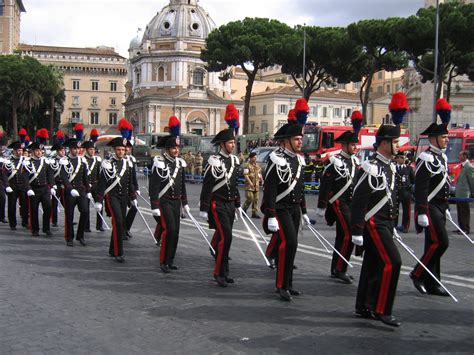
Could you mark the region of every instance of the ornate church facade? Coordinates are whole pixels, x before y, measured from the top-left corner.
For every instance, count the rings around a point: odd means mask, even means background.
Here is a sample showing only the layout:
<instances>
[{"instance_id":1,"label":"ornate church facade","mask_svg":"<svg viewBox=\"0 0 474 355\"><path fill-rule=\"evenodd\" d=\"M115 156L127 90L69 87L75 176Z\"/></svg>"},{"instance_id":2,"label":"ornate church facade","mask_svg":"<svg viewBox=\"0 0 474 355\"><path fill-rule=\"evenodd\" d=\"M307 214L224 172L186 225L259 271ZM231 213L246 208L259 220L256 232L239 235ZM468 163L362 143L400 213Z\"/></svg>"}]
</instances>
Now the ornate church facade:
<instances>
[{"instance_id":1,"label":"ornate church facade","mask_svg":"<svg viewBox=\"0 0 474 355\"><path fill-rule=\"evenodd\" d=\"M231 89L229 81L221 81L218 73L207 72L204 62L200 58L201 49L205 48L205 41L210 32L215 28L215 24L206 11L197 4L197 0L170 0L170 3L157 13L145 29L140 39L139 35L131 41L129 51L129 64L127 88L127 98L125 104L125 115L133 124L137 133L155 133L167 131L168 118L173 114L181 120L181 133L194 133L202 135L213 135L225 127L224 115L226 105L231 102ZM236 106L241 109L241 99Z\"/></svg>"}]
</instances>

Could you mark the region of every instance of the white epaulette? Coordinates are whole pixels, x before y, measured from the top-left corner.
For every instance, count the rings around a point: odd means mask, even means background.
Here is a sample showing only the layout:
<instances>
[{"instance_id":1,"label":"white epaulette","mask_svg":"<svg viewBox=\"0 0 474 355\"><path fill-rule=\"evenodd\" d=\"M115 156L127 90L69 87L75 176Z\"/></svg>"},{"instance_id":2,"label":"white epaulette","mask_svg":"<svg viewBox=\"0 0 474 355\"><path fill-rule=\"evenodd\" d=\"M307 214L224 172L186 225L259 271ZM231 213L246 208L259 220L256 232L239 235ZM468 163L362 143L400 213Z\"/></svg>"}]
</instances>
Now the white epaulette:
<instances>
[{"instance_id":1,"label":"white epaulette","mask_svg":"<svg viewBox=\"0 0 474 355\"><path fill-rule=\"evenodd\" d=\"M28 168L30 165L30 160L25 158L22 163L22 165L26 168Z\"/></svg>"},{"instance_id":2,"label":"white epaulette","mask_svg":"<svg viewBox=\"0 0 474 355\"><path fill-rule=\"evenodd\" d=\"M187 164L185 160L181 158L176 158L179 160L181 168L182 167L187 167Z\"/></svg>"},{"instance_id":3,"label":"white epaulette","mask_svg":"<svg viewBox=\"0 0 474 355\"><path fill-rule=\"evenodd\" d=\"M208 164L213 167L220 167L222 166L222 162L218 156L216 155L211 155L208 160Z\"/></svg>"},{"instance_id":4,"label":"white epaulette","mask_svg":"<svg viewBox=\"0 0 474 355\"><path fill-rule=\"evenodd\" d=\"M96 156L96 159L99 163L102 162L102 158L100 156Z\"/></svg>"},{"instance_id":5,"label":"white epaulette","mask_svg":"<svg viewBox=\"0 0 474 355\"><path fill-rule=\"evenodd\" d=\"M341 167L344 165L341 159L334 155L332 156L330 156L329 159L330 163L331 163L335 166L340 168Z\"/></svg>"},{"instance_id":6,"label":"white epaulette","mask_svg":"<svg viewBox=\"0 0 474 355\"><path fill-rule=\"evenodd\" d=\"M64 157L63 157L59 160L59 164L63 165L65 166L69 164L69 162L68 158Z\"/></svg>"},{"instance_id":7,"label":"white epaulette","mask_svg":"<svg viewBox=\"0 0 474 355\"><path fill-rule=\"evenodd\" d=\"M354 156L353 157L353 161L356 165L360 165L360 161L358 157Z\"/></svg>"},{"instance_id":8,"label":"white epaulette","mask_svg":"<svg viewBox=\"0 0 474 355\"><path fill-rule=\"evenodd\" d=\"M153 160L153 168L159 169L163 169L165 168L165 164L163 158L158 156L155 156Z\"/></svg>"},{"instance_id":9,"label":"white epaulette","mask_svg":"<svg viewBox=\"0 0 474 355\"><path fill-rule=\"evenodd\" d=\"M419 159L424 161L426 162L433 163L434 161L434 156L431 154L425 151L426 152L422 152L418 157Z\"/></svg>"},{"instance_id":10,"label":"white epaulette","mask_svg":"<svg viewBox=\"0 0 474 355\"><path fill-rule=\"evenodd\" d=\"M378 176L378 173L379 169L377 165L370 162L370 161L367 160L363 162L361 166L364 171L368 174L372 176Z\"/></svg>"},{"instance_id":11,"label":"white epaulette","mask_svg":"<svg viewBox=\"0 0 474 355\"><path fill-rule=\"evenodd\" d=\"M305 165L306 163L304 157L300 155L297 155L298 160L300 165Z\"/></svg>"},{"instance_id":12,"label":"white epaulette","mask_svg":"<svg viewBox=\"0 0 474 355\"><path fill-rule=\"evenodd\" d=\"M240 161L238 157L234 155L231 155L232 159L234 159L234 164L236 165L240 165Z\"/></svg>"},{"instance_id":13,"label":"white epaulette","mask_svg":"<svg viewBox=\"0 0 474 355\"><path fill-rule=\"evenodd\" d=\"M111 160L104 159L101 164L101 168L106 170L110 170L112 169L112 165L110 161Z\"/></svg>"},{"instance_id":14,"label":"white epaulette","mask_svg":"<svg viewBox=\"0 0 474 355\"><path fill-rule=\"evenodd\" d=\"M277 155L276 151L275 151L270 154L270 159L275 165L279 166L283 166L287 165L287 163L286 159L278 155Z\"/></svg>"}]
</instances>

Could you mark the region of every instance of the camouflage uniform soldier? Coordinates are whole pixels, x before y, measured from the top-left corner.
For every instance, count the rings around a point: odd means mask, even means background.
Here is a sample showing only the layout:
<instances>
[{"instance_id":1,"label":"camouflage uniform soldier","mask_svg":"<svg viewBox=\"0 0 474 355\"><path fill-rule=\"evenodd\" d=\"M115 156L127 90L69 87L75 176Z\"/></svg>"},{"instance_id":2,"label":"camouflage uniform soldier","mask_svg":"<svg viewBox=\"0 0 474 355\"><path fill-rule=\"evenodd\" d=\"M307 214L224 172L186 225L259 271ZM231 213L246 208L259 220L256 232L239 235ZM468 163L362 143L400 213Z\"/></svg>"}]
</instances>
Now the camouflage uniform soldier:
<instances>
[{"instance_id":1,"label":"camouflage uniform soldier","mask_svg":"<svg viewBox=\"0 0 474 355\"><path fill-rule=\"evenodd\" d=\"M256 163L256 153L251 153L249 156L249 162L245 165L244 172L245 182L246 200L243 207L245 212L252 203L252 218L261 218L257 213L259 196L259 192L261 177L261 168Z\"/></svg>"},{"instance_id":2,"label":"camouflage uniform soldier","mask_svg":"<svg viewBox=\"0 0 474 355\"><path fill-rule=\"evenodd\" d=\"M198 152L194 159L194 168L195 166L194 174L199 178L203 177L202 176L203 160L203 158L201 152Z\"/></svg>"}]
</instances>

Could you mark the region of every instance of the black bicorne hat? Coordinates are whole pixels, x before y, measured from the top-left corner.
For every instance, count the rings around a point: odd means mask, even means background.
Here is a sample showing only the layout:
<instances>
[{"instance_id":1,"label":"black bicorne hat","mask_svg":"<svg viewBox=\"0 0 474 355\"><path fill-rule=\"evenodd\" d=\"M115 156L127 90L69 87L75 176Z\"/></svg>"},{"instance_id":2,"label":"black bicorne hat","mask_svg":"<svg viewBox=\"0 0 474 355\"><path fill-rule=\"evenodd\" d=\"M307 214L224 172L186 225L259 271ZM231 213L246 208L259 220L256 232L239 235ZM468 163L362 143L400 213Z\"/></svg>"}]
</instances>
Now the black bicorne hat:
<instances>
[{"instance_id":1,"label":"black bicorne hat","mask_svg":"<svg viewBox=\"0 0 474 355\"><path fill-rule=\"evenodd\" d=\"M87 141L82 144L82 148L88 149L91 148L96 148L95 145L96 144L92 141Z\"/></svg>"},{"instance_id":2,"label":"black bicorne hat","mask_svg":"<svg viewBox=\"0 0 474 355\"><path fill-rule=\"evenodd\" d=\"M425 131L421 132L421 135L436 136L445 135L449 133L447 124L443 123L440 124L432 123Z\"/></svg>"},{"instance_id":3,"label":"black bicorne hat","mask_svg":"<svg viewBox=\"0 0 474 355\"><path fill-rule=\"evenodd\" d=\"M230 129L225 129L219 132L214 138L211 142L211 144L216 145L235 139L234 129L232 128L228 128Z\"/></svg>"},{"instance_id":4,"label":"black bicorne hat","mask_svg":"<svg viewBox=\"0 0 474 355\"><path fill-rule=\"evenodd\" d=\"M351 131L346 131L336 139L334 141L337 143L357 143L359 142L358 135L355 133Z\"/></svg>"},{"instance_id":5,"label":"black bicorne hat","mask_svg":"<svg viewBox=\"0 0 474 355\"><path fill-rule=\"evenodd\" d=\"M30 150L40 149L42 150L44 149L44 145L37 142L34 142L32 143L28 146L29 151Z\"/></svg>"},{"instance_id":6,"label":"black bicorne hat","mask_svg":"<svg viewBox=\"0 0 474 355\"><path fill-rule=\"evenodd\" d=\"M25 144L19 141L14 141L16 142L12 142L8 147L8 148L16 150L19 149L25 149Z\"/></svg>"},{"instance_id":7,"label":"black bicorne hat","mask_svg":"<svg viewBox=\"0 0 474 355\"><path fill-rule=\"evenodd\" d=\"M70 138L72 139L68 139L63 145L71 149L74 148L80 148L82 147L82 143L76 139L74 138Z\"/></svg>"},{"instance_id":8,"label":"black bicorne hat","mask_svg":"<svg viewBox=\"0 0 474 355\"><path fill-rule=\"evenodd\" d=\"M170 136L165 136L160 138L157 143L156 148L166 148L179 147L180 145L180 138L172 135L168 135Z\"/></svg>"},{"instance_id":9,"label":"black bicorne hat","mask_svg":"<svg viewBox=\"0 0 474 355\"><path fill-rule=\"evenodd\" d=\"M120 137L117 137L113 139L108 143L107 142L107 146L115 148L118 147L127 147L128 143L128 140L124 138Z\"/></svg>"}]
</instances>

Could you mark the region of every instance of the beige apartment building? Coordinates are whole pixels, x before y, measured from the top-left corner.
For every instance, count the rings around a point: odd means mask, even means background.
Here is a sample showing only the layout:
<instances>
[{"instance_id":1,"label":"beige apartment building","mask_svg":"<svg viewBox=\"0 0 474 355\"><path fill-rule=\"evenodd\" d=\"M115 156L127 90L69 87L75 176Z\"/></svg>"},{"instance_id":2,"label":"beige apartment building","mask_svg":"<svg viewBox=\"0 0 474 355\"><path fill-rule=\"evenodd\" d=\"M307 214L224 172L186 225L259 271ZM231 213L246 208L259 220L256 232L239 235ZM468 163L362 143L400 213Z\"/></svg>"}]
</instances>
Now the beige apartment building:
<instances>
[{"instance_id":1,"label":"beige apartment building","mask_svg":"<svg viewBox=\"0 0 474 355\"><path fill-rule=\"evenodd\" d=\"M26 11L22 0L0 0L0 54L12 54L20 42L20 29L21 13Z\"/></svg>"},{"instance_id":2,"label":"beige apartment building","mask_svg":"<svg viewBox=\"0 0 474 355\"><path fill-rule=\"evenodd\" d=\"M65 95L64 109L61 113L60 129L71 136L74 125L79 122L83 123L85 130L84 134L88 135L92 128L98 129L101 134L118 134L117 123L124 114L123 103L125 99L125 85L127 78L127 66L126 59L115 52L113 48L103 46L94 48L76 48L20 44L18 48L25 55L31 56L46 65L53 65L63 72L64 77Z\"/></svg>"}]
</instances>

